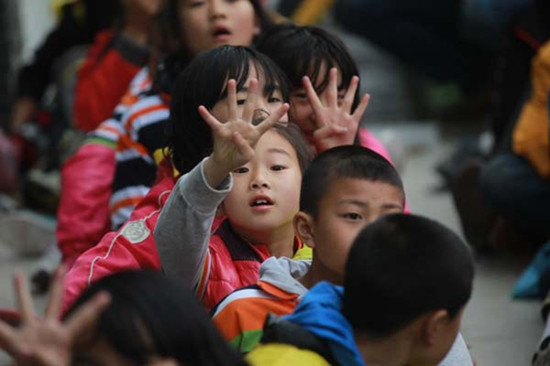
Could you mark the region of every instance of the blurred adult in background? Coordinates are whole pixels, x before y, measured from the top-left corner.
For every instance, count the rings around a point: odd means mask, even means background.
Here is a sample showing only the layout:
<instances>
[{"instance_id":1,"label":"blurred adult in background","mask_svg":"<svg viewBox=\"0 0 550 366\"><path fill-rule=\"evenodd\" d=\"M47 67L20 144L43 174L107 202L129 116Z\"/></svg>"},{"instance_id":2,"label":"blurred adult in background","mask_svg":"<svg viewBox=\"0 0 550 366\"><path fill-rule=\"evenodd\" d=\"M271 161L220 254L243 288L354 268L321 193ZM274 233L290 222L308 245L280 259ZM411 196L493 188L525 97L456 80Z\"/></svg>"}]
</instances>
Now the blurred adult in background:
<instances>
[{"instance_id":1,"label":"blurred adult in background","mask_svg":"<svg viewBox=\"0 0 550 366\"><path fill-rule=\"evenodd\" d=\"M44 41L35 52L32 61L22 67L18 74L17 83L17 97L13 105L11 118L8 128L13 131L21 124L29 120L38 107L44 93L53 80L53 70L55 62L67 51L73 47L81 45L88 45L92 43L96 34L100 31L111 26L120 10L120 5L118 1L108 0L81 0L77 1L64 1L59 10L59 20L53 30L46 36Z\"/></svg>"}]
</instances>

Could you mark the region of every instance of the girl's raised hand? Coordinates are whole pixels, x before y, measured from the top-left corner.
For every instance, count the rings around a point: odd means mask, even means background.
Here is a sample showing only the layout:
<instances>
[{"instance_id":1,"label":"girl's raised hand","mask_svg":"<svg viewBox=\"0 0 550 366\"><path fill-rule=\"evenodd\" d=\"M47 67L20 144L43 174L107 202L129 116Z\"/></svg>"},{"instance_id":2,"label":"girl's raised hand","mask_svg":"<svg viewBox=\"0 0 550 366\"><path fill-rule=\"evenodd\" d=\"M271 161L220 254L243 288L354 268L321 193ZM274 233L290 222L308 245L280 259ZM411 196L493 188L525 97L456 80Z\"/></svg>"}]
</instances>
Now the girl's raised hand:
<instances>
[{"instance_id":1,"label":"girl's raised hand","mask_svg":"<svg viewBox=\"0 0 550 366\"><path fill-rule=\"evenodd\" d=\"M60 268L56 272L45 316L41 318L35 313L26 279L20 274L15 275L15 290L22 323L17 327L13 327L0 320L0 347L12 356L17 365L33 365L40 366L69 365L71 360L72 347L77 336L93 328L100 313L108 304L110 299L109 294L99 293L83 305L64 322L59 321L62 301L64 268Z\"/></svg>"},{"instance_id":2,"label":"girl's raised hand","mask_svg":"<svg viewBox=\"0 0 550 366\"><path fill-rule=\"evenodd\" d=\"M258 79L252 78L249 83L247 96L242 113L239 113L237 100L236 81L232 79L228 80L226 101L228 113L228 121L221 121L216 118L203 106L199 106L199 112L211 129L213 136L213 151L206 163L204 170L208 184L216 188L231 171L247 163L254 155L254 147L262 135L279 121L290 108L286 102L259 124L254 124L254 115L257 108L258 90Z\"/></svg>"},{"instance_id":3,"label":"girl's raised hand","mask_svg":"<svg viewBox=\"0 0 550 366\"><path fill-rule=\"evenodd\" d=\"M365 94L356 109L355 112L351 113L354 98L359 82L359 78L355 75L351 81L348 89L340 105L338 101L337 69L332 67L329 73L329 83L325 91L321 95L321 99L316 92L309 78L306 75L302 80L310 104L315 115L315 120L317 124L317 128L313 134L313 138L317 154L336 146L353 144L358 130L361 119L368 105L370 98L370 94Z\"/></svg>"}]
</instances>

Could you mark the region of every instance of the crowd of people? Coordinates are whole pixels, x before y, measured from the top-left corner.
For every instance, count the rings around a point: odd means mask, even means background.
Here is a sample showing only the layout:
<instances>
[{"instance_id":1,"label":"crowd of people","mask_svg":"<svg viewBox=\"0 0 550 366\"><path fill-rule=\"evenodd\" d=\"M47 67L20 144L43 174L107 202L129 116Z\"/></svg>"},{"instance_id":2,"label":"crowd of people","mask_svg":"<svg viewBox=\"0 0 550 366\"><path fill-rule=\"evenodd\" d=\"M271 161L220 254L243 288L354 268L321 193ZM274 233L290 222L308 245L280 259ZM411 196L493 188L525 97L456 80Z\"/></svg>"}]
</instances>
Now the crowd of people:
<instances>
[{"instance_id":1,"label":"crowd of people","mask_svg":"<svg viewBox=\"0 0 550 366\"><path fill-rule=\"evenodd\" d=\"M43 78L63 52L83 44L89 48L70 84L58 87L59 100L72 108L46 124L54 147L77 129L82 134L64 160L54 153L61 176L56 235L63 262L52 277L48 307L43 318L35 313L25 277L15 277L18 311L0 310L0 346L20 365L121 364L194 365L474 365L460 328L463 311L471 296L475 268L469 246L442 224L409 212L404 186L386 147L361 123L371 95L362 93L358 67L343 41L328 30L315 25L298 25L267 11L263 0L98 0L70 2L63 7L62 19L36 55L44 64L27 66L20 75L20 90L6 134L0 133L0 191L15 193L21 185L18 175L33 160L18 133L33 117L48 81ZM523 224L548 241L547 201L549 184L548 79L533 73L534 94L526 104L514 133L513 154L495 155L479 175L481 187L494 215ZM542 296L550 289L550 246L543 246L526 278L521 279L522 290ZM543 74L548 46L540 46L533 68ZM359 6L359 2L342 2L334 9L338 18ZM534 362L544 362L550 355L543 343ZM390 42L402 57L421 55ZM413 65L441 73L415 56ZM310 16L333 5L321 1ZM466 81L460 64L451 72ZM299 10L303 18L311 4L306 0ZM382 17L370 27L389 27ZM401 27L390 27L387 37L402 31ZM472 206L457 198L459 209ZM377 10L388 15L390 7Z\"/></svg>"}]
</instances>

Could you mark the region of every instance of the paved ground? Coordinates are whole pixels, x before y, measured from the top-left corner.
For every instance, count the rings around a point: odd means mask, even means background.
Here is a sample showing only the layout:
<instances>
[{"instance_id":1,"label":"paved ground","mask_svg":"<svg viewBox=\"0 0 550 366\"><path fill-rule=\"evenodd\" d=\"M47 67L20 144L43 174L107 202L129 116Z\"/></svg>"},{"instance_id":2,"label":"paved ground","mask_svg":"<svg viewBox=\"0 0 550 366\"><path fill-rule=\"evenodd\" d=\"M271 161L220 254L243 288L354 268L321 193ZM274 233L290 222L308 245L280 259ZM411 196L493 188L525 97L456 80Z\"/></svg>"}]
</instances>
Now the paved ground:
<instances>
[{"instance_id":1,"label":"paved ground","mask_svg":"<svg viewBox=\"0 0 550 366\"><path fill-rule=\"evenodd\" d=\"M460 128L442 125L434 121L420 121L412 119L414 106L412 102L411 89L403 82L404 74L401 68L388 57L359 40L346 35L345 39L352 49L361 67L362 79L366 89L373 95L366 122L378 136L387 143L403 176L411 211L437 219L459 232L460 226L450 196L446 193L438 193L434 188L440 183L433 168L450 150L461 135ZM479 366L520 366L529 364L531 355L543 327L539 314L540 304L536 302L522 302L512 301L509 295L511 287L525 262L508 258L477 259L477 272L473 297L465 313L462 331ZM12 307L14 302L11 287L11 277L16 268L29 273L37 266L37 258L18 258L8 249L17 245L12 242L0 243L0 307ZM34 234L25 229L20 232L39 238L33 242L41 247L51 240L51 222L43 224L50 229ZM12 223L5 224L6 217L0 216L0 236L18 228ZM7 360L0 355L0 365L7 364ZM43 307L44 298L38 300L39 306ZM464 130L472 130L471 125Z\"/></svg>"}]
</instances>

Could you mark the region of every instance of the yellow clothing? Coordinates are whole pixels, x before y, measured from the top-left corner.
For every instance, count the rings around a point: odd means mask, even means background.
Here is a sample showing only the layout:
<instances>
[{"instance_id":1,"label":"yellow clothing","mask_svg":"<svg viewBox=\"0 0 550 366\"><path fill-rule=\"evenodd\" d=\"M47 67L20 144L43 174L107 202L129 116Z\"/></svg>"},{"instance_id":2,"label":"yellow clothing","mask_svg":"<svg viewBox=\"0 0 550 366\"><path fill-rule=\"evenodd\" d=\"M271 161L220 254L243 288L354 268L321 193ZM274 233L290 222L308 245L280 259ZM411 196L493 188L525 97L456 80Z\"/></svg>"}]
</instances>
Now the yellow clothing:
<instances>
[{"instance_id":1,"label":"yellow clothing","mask_svg":"<svg viewBox=\"0 0 550 366\"><path fill-rule=\"evenodd\" d=\"M550 162L549 131L548 100L550 88L550 42L546 42L539 50L532 63L531 75L532 85L532 93L530 98L523 108L516 126L513 133L513 149L515 153L526 158L541 177L546 178L550 178Z\"/></svg>"},{"instance_id":2,"label":"yellow clothing","mask_svg":"<svg viewBox=\"0 0 550 366\"><path fill-rule=\"evenodd\" d=\"M246 356L246 361L253 366L278 366L289 365L312 366L329 366L330 364L322 357L316 353L309 350L301 349L291 345L285 344L269 343L271 344L261 344L252 351Z\"/></svg>"}]
</instances>

